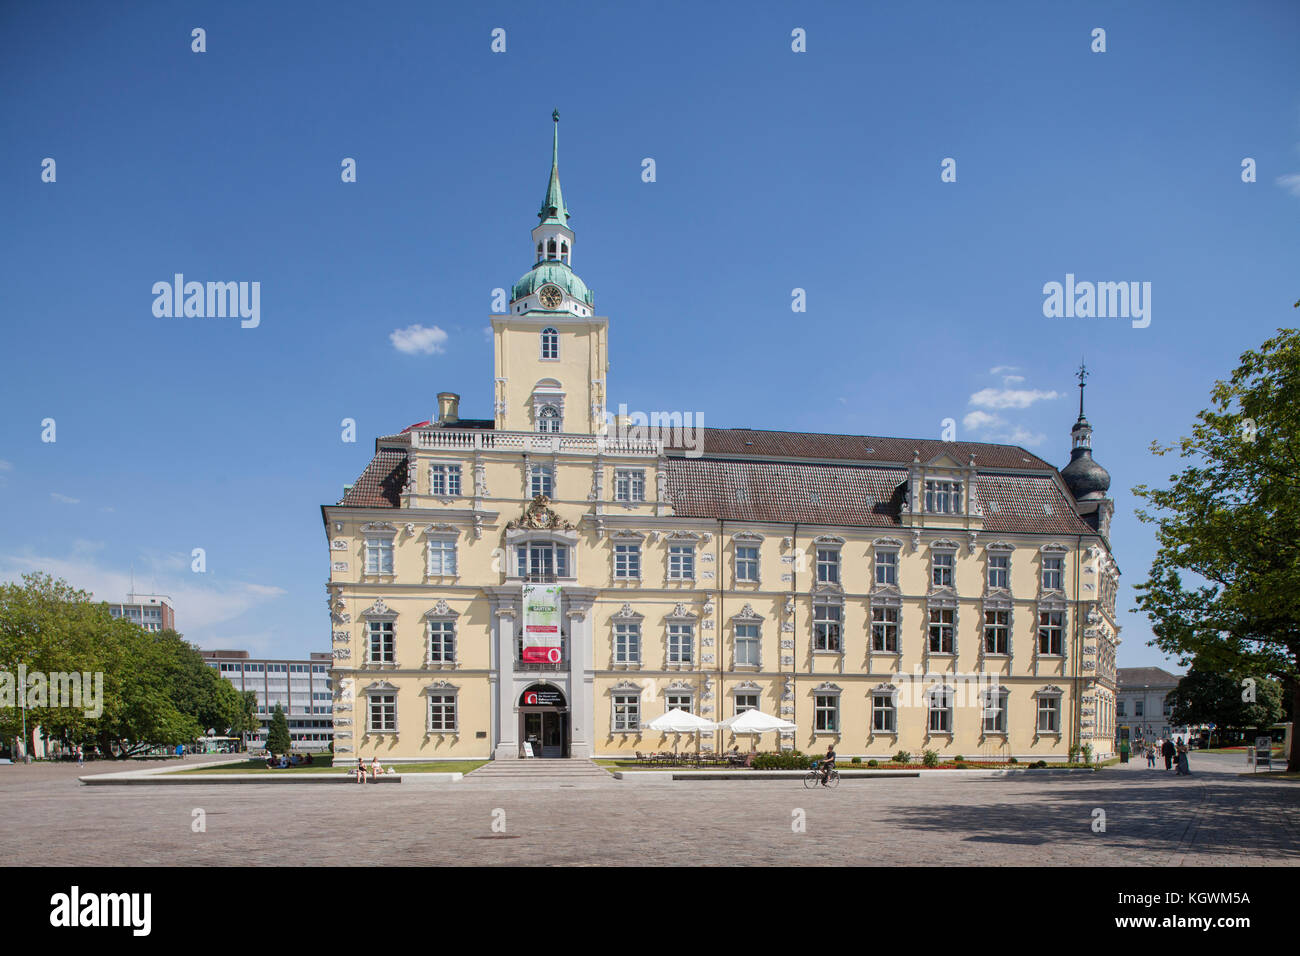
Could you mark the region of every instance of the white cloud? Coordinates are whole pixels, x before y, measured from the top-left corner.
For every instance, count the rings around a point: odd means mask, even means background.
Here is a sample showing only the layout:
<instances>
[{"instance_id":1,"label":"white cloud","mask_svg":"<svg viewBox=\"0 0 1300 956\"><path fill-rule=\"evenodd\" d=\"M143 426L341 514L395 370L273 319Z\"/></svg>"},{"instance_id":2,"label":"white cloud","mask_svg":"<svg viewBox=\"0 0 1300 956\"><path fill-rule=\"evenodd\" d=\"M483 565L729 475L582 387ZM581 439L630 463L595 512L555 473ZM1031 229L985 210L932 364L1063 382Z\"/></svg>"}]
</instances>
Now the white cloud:
<instances>
[{"instance_id":1,"label":"white cloud","mask_svg":"<svg viewBox=\"0 0 1300 956\"><path fill-rule=\"evenodd\" d=\"M80 503L80 499L70 497L59 493L51 492L51 498L58 502L66 504L76 504Z\"/></svg>"},{"instance_id":2,"label":"white cloud","mask_svg":"<svg viewBox=\"0 0 1300 956\"><path fill-rule=\"evenodd\" d=\"M1025 381L1025 377L1018 375L1007 375L1002 378L1004 387L1022 383Z\"/></svg>"},{"instance_id":3,"label":"white cloud","mask_svg":"<svg viewBox=\"0 0 1300 956\"><path fill-rule=\"evenodd\" d=\"M1006 373L1018 371L1020 368L1013 366L1007 366L997 366L989 370L989 374L995 376L1002 375Z\"/></svg>"},{"instance_id":4,"label":"white cloud","mask_svg":"<svg viewBox=\"0 0 1300 956\"><path fill-rule=\"evenodd\" d=\"M181 556L179 560L187 570L177 573L171 561L137 561L134 571L136 593L157 593L169 596L176 610L178 628L190 640L211 641L204 632L216 625L232 620L287 593L283 588L249 582L213 580L210 576L190 573L188 556ZM98 542L82 542L69 557L0 553L0 581L19 582L23 574L39 571L67 581L74 587L92 592L96 600L121 601L132 588L131 571L99 565L90 550Z\"/></svg>"},{"instance_id":5,"label":"white cloud","mask_svg":"<svg viewBox=\"0 0 1300 956\"><path fill-rule=\"evenodd\" d=\"M491 325L483 327L483 333L484 337L487 342L492 342L494 338L493 329Z\"/></svg>"},{"instance_id":6,"label":"white cloud","mask_svg":"<svg viewBox=\"0 0 1300 956\"><path fill-rule=\"evenodd\" d=\"M0 459L0 472L5 472L12 471L14 467L12 463L8 461Z\"/></svg>"},{"instance_id":7,"label":"white cloud","mask_svg":"<svg viewBox=\"0 0 1300 956\"><path fill-rule=\"evenodd\" d=\"M965 415L963 419L963 427L968 430L975 431L986 430L1004 424L1003 420L998 416L982 411L974 411Z\"/></svg>"},{"instance_id":8,"label":"white cloud","mask_svg":"<svg viewBox=\"0 0 1300 956\"><path fill-rule=\"evenodd\" d=\"M390 335L390 341L398 351L408 354L440 354L444 352L444 347L449 335L438 326L426 327L416 323L404 329L394 330Z\"/></svg>"},{"instance_id":9,"label":"white cloud","mask_svg":"<svg viewBox=\"0 0 1300 956\"><path fill-rule=\"evenodd\" d=\"M1039 401L1055 399L1061 397L1057 391L1049 391L1003 388L1005 389L985 388L971 395L969 403L978 407L998 409L1013 408L1024 409Z\"/></svg>"},{"instance_id":10,"label":"white cloud","mask_svg":"<svg viewBox=\"0 0 1300 956\"><path fill-rule=\"evenodd\" d=\"M1300 198L1300 173L1279 176L1275 182L1287 191L1292 195Z\"/></svg>"}]
</instances>

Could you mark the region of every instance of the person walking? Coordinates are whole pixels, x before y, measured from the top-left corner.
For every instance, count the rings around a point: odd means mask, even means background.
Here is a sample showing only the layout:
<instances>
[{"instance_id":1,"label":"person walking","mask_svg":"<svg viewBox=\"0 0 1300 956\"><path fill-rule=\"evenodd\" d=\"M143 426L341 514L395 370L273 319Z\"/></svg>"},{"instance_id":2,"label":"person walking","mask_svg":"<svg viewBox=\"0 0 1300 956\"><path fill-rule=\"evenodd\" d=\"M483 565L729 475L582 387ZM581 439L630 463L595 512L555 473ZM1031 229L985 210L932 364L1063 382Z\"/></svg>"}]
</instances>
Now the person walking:
<instances>
[{"instance_id":1,"label":"person walking","mask_svg":"<svg viewBox=\"0 0 1300 956\"><path fill-rule=\"evenodd\" d=\"M1165 739L1162 746L1162 754L1164 758L1165 766L1166 771L1172 769L1173 761L1177 751L1173 742L1171 739Z\"/></svg>"},{"instance_id":2,"label":"person walking","mask_svg":"<svg viewBox=\"0 0 1300 956\"><path fill-rule=\"evenodd\" d=\"M78 768L84 768L84 748L79 745L76 748L76 755Z\"/></svg>"},{"instance_id":3,"label":"person walking","mask_svg":"<svg viewBox=\"0 0 1300 956\"><path fill-rule=\"evenodd\" d=\"M1176 773L1179 775L1190 775L1189 758L1189 750L1186 743L1180 742L1177 748L1177 755L1176 759L1177 765L1177 769Z\"/></svg>"},{"instance_id":4,"label":"person walking","mask_svg":"<svg viewBox=\"0 0 1300 956\"><path fill-rule=\"evenodd\" d=\"M1153 744L1147 744L1145 751L1148 768L1155 769L1155 748Z\"/></svg>"}]
</instances>

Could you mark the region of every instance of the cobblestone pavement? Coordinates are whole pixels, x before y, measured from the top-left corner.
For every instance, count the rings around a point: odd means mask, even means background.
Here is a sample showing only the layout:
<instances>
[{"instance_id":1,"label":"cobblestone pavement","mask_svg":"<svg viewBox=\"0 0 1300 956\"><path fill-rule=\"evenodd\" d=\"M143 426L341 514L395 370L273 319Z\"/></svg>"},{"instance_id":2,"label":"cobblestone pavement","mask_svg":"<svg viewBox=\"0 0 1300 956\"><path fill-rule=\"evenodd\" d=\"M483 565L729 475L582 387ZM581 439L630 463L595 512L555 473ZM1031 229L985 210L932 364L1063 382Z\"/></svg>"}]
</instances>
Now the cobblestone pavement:
<instances>
[{"instance_id":1,"label":"cobblestone pavement","mask_svg":"<svg viewBox=\"0 0 1300 956\"><path fill-rule=\"evenodd\" d=\"M77 775L120 770L120 764L0 766L0 859L11 865L117 865L543 864L601 865L636 864L1123 865L1300 865L1300 782L1239 779L1243 757L1198 755L1191 779L1136 764L1117 765L1096 774L1055 773L994 779L944 778L844 780L837 790L806 791L799 780L690 782L639 784L598 779L587 782L521 782L375 786L293 786L257 785L85 787ZM206 833L190 829L195 807L206 812ZM1094 808L1105 811L1106 832L1093 833ZM504 812L505 833L491 829L498 810ZM805 833L791 827L800 810L806 819Z\"/></svg>"}]
</instances>

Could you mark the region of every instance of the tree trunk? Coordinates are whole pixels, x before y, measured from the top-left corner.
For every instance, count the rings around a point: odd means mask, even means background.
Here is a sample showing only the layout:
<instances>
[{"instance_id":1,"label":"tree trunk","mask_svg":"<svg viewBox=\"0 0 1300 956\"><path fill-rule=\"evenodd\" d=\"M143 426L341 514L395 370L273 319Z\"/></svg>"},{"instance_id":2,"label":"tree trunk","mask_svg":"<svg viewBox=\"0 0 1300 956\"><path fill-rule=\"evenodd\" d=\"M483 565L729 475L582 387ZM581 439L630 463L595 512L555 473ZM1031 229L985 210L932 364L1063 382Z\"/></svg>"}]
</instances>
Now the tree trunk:
<instances>
[{"instance_id":1,"label":"tree trunk","mask_svg":"<svg viewBox=\"0 0 1300 956\"><path fill-rule=\"evenodd\" d=\"M1288 757L1288 771L1293 773L1300 772L1300 748L1296 748L1295 741L1297 724L1300 724L1300 679L1292 683L1291 731L1289 735L1290 741L1290 751Z\"/></svg>"}]
</instances>

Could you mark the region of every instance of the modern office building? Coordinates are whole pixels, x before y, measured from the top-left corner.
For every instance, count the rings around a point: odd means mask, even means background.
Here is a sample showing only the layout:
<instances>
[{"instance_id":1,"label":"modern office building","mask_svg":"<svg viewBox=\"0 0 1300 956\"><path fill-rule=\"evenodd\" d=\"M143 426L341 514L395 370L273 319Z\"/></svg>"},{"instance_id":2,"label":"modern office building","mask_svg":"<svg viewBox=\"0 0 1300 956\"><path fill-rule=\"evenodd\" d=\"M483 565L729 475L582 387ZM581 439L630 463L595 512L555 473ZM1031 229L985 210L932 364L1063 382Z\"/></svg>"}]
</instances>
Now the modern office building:
<instances>
[{"instance_id":1,"label":"modern office building","mask_svg":"<svg viewBox=\"0 0 1300 956\"><path fill-rule=\"evenodd\" d=\"M247 742L250 748L264 746L274 708L278 703L285 713L293 746L297 750L327 750L333 739L333 690L329 674L331 655L327 653L311 653L309 660L251 658L246 650L203 650L202 654L208 665L216 669L240 691L252 691L257 694L258 710L262 726L260 734Z\"/></svg>"},{"instance_id":2,"label":"modern office building","mask_svg":"<svg viewBox=\"0 0 1300 956\"><path fill-rule=\"evenodd\" d=\"M692 427L687 412L626 417L611 426L607 415L609 319L595 314L593 293L573 270L574 235L560 187L556 144L546 194L528 245L532 267L512 287L507 311L491 316L494 351L492 416L462 419L456 393L440 393L436 417L377 439L373 458L337 503L321 507L329 558L328 599L332 627L336 752L395 761L519 756L525 741L541 756L616 756L666 748L793 748L886 758L896 752L1064 760L1075 746L1113 752L1118 568L1110 552L1110 476L1091 456L1091 426L1083 412L1083 372L1069 464L1061 469L1018 446L955 441ZM674 707L717 721L754 708L795 724L793 732L738 739L725 729L679 739L648 730L646 722Z\"/></svg>"},{"instance_id":3,"label":"modern office building","mask_svg":"<svg viewBox=\"0 0 1300 956\"><path fill-rule=\"evenodd\" d=\"M175 630L175 614L169 598L164 595L133 594L128 595L128 601L121 603L108 603L109 611L112 617L127 619L149 631Z\"/></svg>"}]
</instances>

